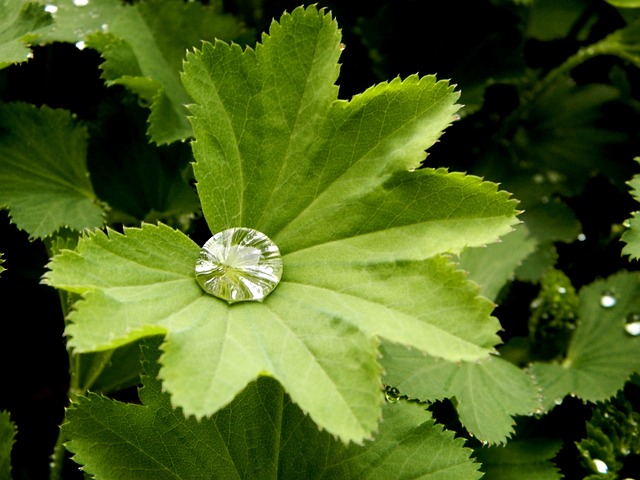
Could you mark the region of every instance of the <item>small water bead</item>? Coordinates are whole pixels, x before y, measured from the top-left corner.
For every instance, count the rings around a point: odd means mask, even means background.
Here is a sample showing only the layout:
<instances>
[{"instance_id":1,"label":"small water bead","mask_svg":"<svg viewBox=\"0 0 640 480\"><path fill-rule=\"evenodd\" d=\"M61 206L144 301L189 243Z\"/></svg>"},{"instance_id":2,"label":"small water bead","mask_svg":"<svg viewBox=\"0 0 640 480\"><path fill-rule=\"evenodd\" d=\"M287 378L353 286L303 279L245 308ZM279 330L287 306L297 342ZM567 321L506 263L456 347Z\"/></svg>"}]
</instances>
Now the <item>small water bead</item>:
<instances>
[{"instance_id":1,"label":"small water bead","mask_svg":"<svg viewBox=\"0 0 640 480\"><path fill-rule=\"evenodd\" d=\"M607 464L603 461L599 459L595 459L594 458L593 463L598 473L605 474L608 472L608 468Z\"/></svg>"},{"instance_id":2,"label":"small water bead","mask_svg":"<svg viewBox=\"0 0 640 480\"><path fill-rule=\"evenodd\" d=\"M73 0L73 4L78 7L83 7L88 5L89 4L89 0Z\"/></svg>"},{"instance_id":3,"label":"small water bead","mask_svg":"<svg viewBox=\"0 0 640 480\"><path fill-rule=\"evenodd\" d=\"M400 394L399 390L395 387L390 386L386 386L384 391L387 402L392 403L393 403L397 402L400 398Z\"/></svg>"},{"instance_id":4,"label":"small water bead","mask_svg":"<svg viewBox=\"0 0 640 480\"><path fill-rule=\"evenodd\" d=\"M283 264L279 249L268 236L256 230L248 228L232 228L217 233L205 243L197 259L195 269L196 279L205 292L230 303L245 301L261 301L274 290L280 281L283 270Z\"/></svg>"},{"instance_id":5,"label":"small water bead","mask_svg":"<svg viewBox=\"0 0 640 480\"><path fill-rule=\"evenodd\" d=\"M624 329L630 335L634 337L640 335L640 313L633 312L626 316Z\"/></svg>"},{"instance_id":6,"label":"small water bead","mask_svg":"<svg viewBox=\"0 0 640 480\"><path fill-rule=\"evenodd\" d=\"M600 305L604 308L611 308L615 306L617 302L617 300L613 293L614 292L607 291L602 294L602 295L600 299Z\"/></svg>"},{"instance_id":7,"label":"small water bead","mask_svg":"<svg viewBox=\"0 0 640 480\"><path fill-rule=\"evenodd\" d=\"M580 233L577 237L577 240L582 242L586 240L586 235L584 233Z\"/></svg>"},{"instance_id":8,"label":"small water bead","mask_svg":"<svg viewBox=\"0 0 640 480\"><path fill-rule=\"evenodd\" d=\"M85 42L81 40L75 43L75 47L80 50L84 50L86 46Z\"/></svg>"},{"instance_id":9,"label":"small water bead","mask_svg":"<svg viewBox=\"0 0 640 480\"><path fill-rule=\"evenodd\" d=\"M49 13L54 14L58 11L58 5L48 4L44 6L44 11Z\"/></svg>"}]
</instances>

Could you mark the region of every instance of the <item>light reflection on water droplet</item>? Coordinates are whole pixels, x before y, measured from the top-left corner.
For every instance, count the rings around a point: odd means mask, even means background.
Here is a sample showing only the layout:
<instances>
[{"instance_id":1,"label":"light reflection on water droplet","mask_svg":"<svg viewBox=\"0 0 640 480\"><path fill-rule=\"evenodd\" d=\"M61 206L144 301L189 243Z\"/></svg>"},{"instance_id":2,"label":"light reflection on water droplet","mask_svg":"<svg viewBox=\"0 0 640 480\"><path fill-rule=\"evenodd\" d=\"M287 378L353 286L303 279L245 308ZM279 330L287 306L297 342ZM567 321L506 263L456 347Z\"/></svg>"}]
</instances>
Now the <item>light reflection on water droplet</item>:
<instances>
[{"instance_id":1,"label":"light reflection on water droplet","mask_svg":"<svg viewBox=\"0 0 640 480\"><path fill-rule=\"evenodd\" d=\"M586 235L582 233L581 233L577 236L577 240L582 242L586 240Z\"/></svg>"},{"instance_id":2,"label":"light reflection on water droplet","mask_svg":"<svg viewBox=\"0 0 640 480\"><path fill-rule=\"evenodd\" d=\"M83 50L86 46L85 42L81 40L75 43L76 48L80 49L78 50Z\"/></svg>"},{"instance_id":3,"label":"light reflection on water droplet","mask_svg":"<svg viewBox=\"0 0 640 480\"><path fill-rule=\"evenodd\" d=\"M384 391L386 400L390 403L394 403L398 401L400 397L400 393L398 389L395 387L390 386L386 386Z\"/></svg>"},{"instance_id":4,"label":"light reflection on water droplet","mask_svg":"<svg viewBox=\"0 0 640 480\"><path fill-rule=\"evenodd\" d=\"M600 299L600 305L604 308L610 308L615 306L617 302L617 300L612 292L608 291L607 291L602 294L602 295Z\"/></svg>"},{"instance_id":5,"label":"light reflection on water droplet","mask_svg":"<svg viewBox=\"0 0 640 480\"><path fill-rule=\"evenodd\" d=\"M52 4L48 4L44 6L44 11L52 14L56 13L58 10L58 6Z\"/></svg>"},{"instance_id":6,"label":"light reflection on water droplet","mask_svg":"<svg viewBox=\"0 0 640 480\"><path fill-rule=\"evenodd\" d=\"M625 330L628 334L632 336L636 336L640 335L640 313L633 312L626 316L625 323Z\"/></svg>"},{"instance_id":7,"label":"light reflection on water droplet","mask_svg":"<svg viewBox=\"0 0 640 480\"><path fill-rule=\"evenodd\" d=\"M196 279L205 292L231 303L246 301L261 301L274 290L280 281L283 269L282 259L278 248L269 237L259 231L247 228L231 228L216 234L205 243L197 259L195 269Z\"/></svg>"},{"instance_id":8,"label":"light reflection on water droplet","mask_svg":"<svg viewBox=\"0 0 640 480\"><path fill-rule=\"evenodd\" d=\"M109 29L108 24L104 23L101 26L101 30L103 33L107 33Z\"/></svg>"},{"instance_id":9,"label":"light reflection on water droplet","mask_svg":"<svg viewBox=\"0 0 640 480\"><path fill-rule=\"evenodd\" d=\"M608 472L608 468L607 464L603 461L599 459L594 459L593 462L596 469L598 473L604 474Z\"/></svg>"},{"instance_id":10,"label":"light reflection on water droplet","mask_svg":"<svg viewBox=\"0 0 640 480\"><path fill-rule=\"evenodd\" d=\"M78 7L83 7L88 5L89 4L89 0L73 0L73 4Z\"/></svg>"}]
</instances>

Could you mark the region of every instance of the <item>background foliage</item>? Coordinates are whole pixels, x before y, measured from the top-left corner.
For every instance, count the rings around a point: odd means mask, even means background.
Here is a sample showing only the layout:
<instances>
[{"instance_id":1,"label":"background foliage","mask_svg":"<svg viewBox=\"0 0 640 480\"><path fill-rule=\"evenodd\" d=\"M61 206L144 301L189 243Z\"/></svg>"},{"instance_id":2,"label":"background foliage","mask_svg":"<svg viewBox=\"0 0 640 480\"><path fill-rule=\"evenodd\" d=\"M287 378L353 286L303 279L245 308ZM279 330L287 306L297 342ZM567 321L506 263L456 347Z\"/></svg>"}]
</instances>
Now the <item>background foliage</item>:
<instances>
[{"instance_id":1,"label":"background foliage","mask_svg":"<svg viewBox=\"0 0 640 480\"><path fill-rule=\"evenodd\" d=\"M0 3L0 235L5 377L0 402L0 476L12 466L14 478L45 478L50 470L64 478L82 478L60 445L50 468L50 452L65 438L78 463L98 478L193 478L210 471L229 478L252 478L254 471L280 478L390 478L504 478L626 478L640 469L638 430L640 352L634 322L640 325L638 203L640 12L636 1L570 0L431 2L323 2L341 29L333 31L328 17L316 24L307 17L297 26L321 25L319 32L290 37L283 17L282 37L270 23L300 5L286 1L241 0L221 2L141 1L39 2L5 0ZM195 404L201 384L176 380L191 367L176 363L181 348L163 346L167 359L158 367L159 334L171 333L175 345L195 347L165 303L171 319L133 336L130 323L101 329L79 320L113 313L112 298L158 301L164 294L124 289L181 278L180 258L189 258L214 230L239 220L218 211L214 199L224 193L227 206L235 203L234 190L271 207L273 215L265 217L248 208L241 214L279 236L294 270L313 272L313 285L334 290L333 296L307 298L333 317L327 345L304 343L315 352L309 364L332 372L329 384L352 403L373 406L359 411L357 427L348 427L300 387L299 372L275 353L249 361L245 379L228 392L215 392L233 403ZM312 271L295 249L314 246L327 258L337 258L328 241L338 236L351 249L366 229L380 232L381 245L396 246L395 255L357 266L338 257L329 274L316 265ZM230 160L235 147L251 159L266 127L275 140L266 144L290 153L286 180L266 152L264 171ZM379 302L360 311L377 319L383 305L407 332L353 317L349 280L361 286L383 277L385 281L362 296ZM438 121L421 127L429 136L396 148L383 140L396 124L408 127L424 117L407 111L421 102ZM300 93L311 127L292 131L300 151L287 149L284 124L293 117L298 73L312 79L313 93ZM224 130L215 111L249 112L234 118L255 136L219 149L207 134ZM250 78L271 73L278 96L264 95L263 103L284 97L282 117L260 111ZM284 193L285 205L319 204L318 212L295 223L289 210L250 190L263 182ZM399 170L376 170L367 147L415 167L430 152L417 174L427 189ZM445 225L459 197L466 200L452 212L484 222L433 241L433 226ZM330 213L331 200L370 220L340 229ZM262 42L254 68L240 48L200 43L217 38L243 46ZM223 169L232 165L253 180L226 192ZM86 296L71 316L71 346L86 353L67 356L64 320L80 294ZM521 224L510 234L515 205L476 175L497 184L519 201ZM294 54L313 48L312 37L323 55L305 71ZM317 153L362 138L352 153L343 148L335 166ZM53 254L76 247L78 232L107 225L113 233L84 236L76 253L67 250L46 267ZM431 342L413 335L418 325L437 328L448 340ZM364 115L325 110L334 94ZM383 420L375 442L345 445L330 434L362 443L381 416ZM378 225L412 227L413 236L392 236ZM147 279L140 266L157 264L161 256L165 263ZM476 314L455 313L458 322L439 322L454 307ZM358 364L374 367L360 376L343 372ZM182 442L173 441L154 433L181 431ZM330 184L328 199L294 192L318 192ZM221 57L220 76L204 77ZM266 377L251 383L259 369L273 375L280 383ZM75 402L58 437L69 397ZM208 99L213 89L221 93L219 106ZM185 295L202 295L183 280ZM314 145L317 132L334 143ZM170 464L149 468L148 457ZM136 281L125 281L133 260ZM101 261L114 267L93 275ZM358 165L339 176L338 165ZM206 173L223 166L214 182ZM104 430L104 418L120 419ZM162 221L161 227L129 228ZM228 162L212 161L219 150ZM402 216L393 208L412 205ZM300 326L298 339L311 339ZM420 192L438 190L432 200ZM486 356L495 344L500 355ZM335 338L349 339L337 349ZM446 457L444 465L427 459ZM280 67L296 65L287 75Z\"/></svg>"}]
</instances>

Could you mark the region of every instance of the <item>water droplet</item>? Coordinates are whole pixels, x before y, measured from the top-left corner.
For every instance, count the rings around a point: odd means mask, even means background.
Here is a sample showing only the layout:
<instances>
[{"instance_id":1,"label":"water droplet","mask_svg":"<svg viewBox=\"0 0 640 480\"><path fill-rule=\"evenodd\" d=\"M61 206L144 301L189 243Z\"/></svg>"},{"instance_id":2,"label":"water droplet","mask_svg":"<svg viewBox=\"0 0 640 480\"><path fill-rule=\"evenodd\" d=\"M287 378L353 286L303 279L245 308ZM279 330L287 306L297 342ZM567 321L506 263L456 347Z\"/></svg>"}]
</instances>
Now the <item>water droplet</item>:
<instances>
[{"instance_id":1,"label":"water droplet","mask_svg":"<svg viewBox=\"0 0 640 480\"><path fill-rule=\"evenodd\" d=\"M343 51L346 47L347 46L343 43L340 43L339 46L340 51Z\"/></svg>"},{"instance_id":2,"label":"water droplet","mask_svg":"<svg viewBox=\"0 0 640 480\"><path fill-rule=\"evenodd\" d=\"M400 393L398 389L394 387L390 386L386 386L384 391L386 400L390 403L394 403L398 401L400 397Z\"/></svg>"},{"instance_id":3,"label":"water droplet","mask_svg":"<svg viewBox=\"0 0 640 480\"><path fill-rule=\"evenodd\" d=\"M81 40L75 43L76 48L80 49L78 50L83 50L86 46L85 42Z\"/></svg>"},{"instance_id":4,"label":"water droplet","mask_svg":"<svg viewBox=\"0 0 640 480\"><path fill-rule=\"evenodd\" d=\"M563 402L563 398L558 398L554 400L554 404L557 405L561 405Z\"/></svg>"},{"instance_id":5,"label":"water droplet","mask_svg":"<svg viewBox=\"0 0 640 480\"><path fill-rule=\"evenodd\" d=\"M58 6L51 4L47 4L49 5L45 5L44 10L49 13L54 14L58 11Z\"/></svg>"},{"instance_id":6,"label":"water droplet","mask_svg":"<svg viewBox=\"0 0 640 480\"><path fill-rule=\"evenodd\" d=\"M538 173L533 176L533 182L537 184L541 184L544 183L545 179L544 175Z\"/></svg>"},{"instance_id":7,"label":"water droplet","mask_svg":"<svg viewBox=\"0 0 640 480\"><path fill-rule=\"evenodd\" d=\"M626 316L625 323L625 330L628 334L632 336L636 336L640 335L640 313L634 312Z\"/></svg>"},{"instance_id":8,"label":"water droplet","mask_svg":"<svg viewBox=\"0 0 640 480\"><path fill-rule=\"evenodd\" d=\"M567 291L565 287L557 287L557 289L558 293L563 294L565 294Z\"/></svg>"},{"instance_id":9,"label":"water droplet","mask_svg":"<svg viewBox=\"0 0 640 480\"><path fill-rule=\"evenodd\" d=\"M269 237L259 231L247 228L232 228L217 233L205 243L196 262L195 271L198 282L205 291L210 294L231 303L243 301L261 301L274 290L280 281L283 269L283 265L279 250Z\"/></svg>"},{"instance_id":10,"label":"water droplet","mask_svg":"<svg viewBox=\"0 0 640 480\"><path fill-rule=\"evenodd\" d=\"M608 468L607 464L603 461L599 459L593 459L593 463L598 473L604 474L608 472Z\"/></svg>"},{"instance_id":11,"label":"water droplet","mask_svg":"<svg viewBox=\"0 0 640 480\"><path fill-rule=\"evenodd\" d=\"M461 118L459 114L454 114L453 117L453 121L459 121Z\"/></svg>"},{"instance_id":12,"label":"water droplet","mask_svg":"<svg viewBox=\"0 0 640 480\"><path fill-rule=\"evenodd\" d=\"M103 33L107 33L109 31L109 27L107 23L103 23L101 26L101 30Z\"/></svg>"},{"instance_id":13,"label":"water droplet","mask_svg":"<svg viewBox=\"0 0 640 480\"><path fill-rule=\"evenodd\" d=\"M73 0L73 4L78 7L83 7L88 5L89 4L89 0Z\"/></svg>"},{"instance_id":14,"label":"water droplet","mask_svg":"<svg viewBox=\"0 0 640 480\"><path fill-rule=\"evenodd\" d=\"M582 242L586 240L586 235L582 233L581 233L577 236L577 240Z\"/></svg>"},{"instance_id":15,"label":"water droplet","mask_svg":"<svg viewBox=\"0 0 640 480\"><path fill-rule=\"evenodd\" d=\"M602 294L602 295L600 299L600 305L604 308L610 308L616 305L617 301L617 300L612 292L608 291L607 291Z\"/></svg>"}]
</instances>

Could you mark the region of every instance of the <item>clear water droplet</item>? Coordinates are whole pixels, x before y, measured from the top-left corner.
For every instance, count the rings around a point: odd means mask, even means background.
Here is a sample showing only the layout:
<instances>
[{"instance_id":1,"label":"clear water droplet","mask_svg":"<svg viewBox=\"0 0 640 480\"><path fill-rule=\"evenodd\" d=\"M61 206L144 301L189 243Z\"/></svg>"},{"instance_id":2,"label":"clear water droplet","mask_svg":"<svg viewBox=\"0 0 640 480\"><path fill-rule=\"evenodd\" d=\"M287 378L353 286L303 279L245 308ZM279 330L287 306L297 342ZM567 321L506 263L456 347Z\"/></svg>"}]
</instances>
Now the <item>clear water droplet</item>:
<instances>
[{"instance_id":1,"label":"clear water droplet","mask_svg":"<svg viewBox=\"0 0 640 480\"><path fill-rule=\"evenodd\" d=\"M274 290L280 281L283 270L283 264L279 249L268 236L258 231L248 228L232 228L217 233L205 243L196 262L195 271L197 281L205 292L231 303L246 301L261 301Z\"/></svg>"},{"instance_id":2,"label":"clear water droplet","mask_svg":"<svg viewBox=\"0 0 640 480\"><path fill-rule=\"evenodd\" d=\"M80 50L84 50L84 49L86 46L85 42L81 40L77 42L76 41L75 46Z\"/></svg>"},{"instance_id":3,"label":"clear water droplet","mask_svg":"<svg viewBox=\"0 0 640 480\"><path fill-rule=\"evenodd\" d=\"M640 313L635 312L628 314L625 320L625 324L624 328L627 333L632 336L636 336L640 335Z\"/></svg>"},{"instance_id":4,"label":"clear water droplet","mask_svg":"<svg viewBox=\"0 0 640 480\"><path fill-rule=\"evenodd\" d=\"M608 472L608 468L607 464L603 461L599 459L593 459L593 463L598 473L604 474Z\"/></svg>"},{"instance_id":5,"label":"clear water droplet","mask_svg":"<svg viewBox=\"0 0 640 480\"><path fill-rule=\"evenodd\" d=\"M557 405L561 405L563 402L563 398L557 398L554 400L554 404Z\"/></svg>"},{"instance_id":6,"label":"clear water droplet","mask_svg":"<svg viewBox=\"0 0 640 480\"><path fill-rule=\"evenodd\" d=\"M565 294L567 291L568 290L564 287L557 287L557 289L558 293L563 294Z\"/></svg>"},{"instance_id":7,"label":"clear water droplet","mask_svg":"<svg viewBox=\"0 0 640 480\"><path fill-rule=\"evenodd\" d=\"M89 4L89 0L73 0L73 4L78 7L83 7L88 5Z\"/></svg>"},{"instance_id":8,"label":"clear water droplet","mask_svg":"<svg viewBox=\"0 0 640 480\"><path fill-rule=\"evenodd\" d=\"M109 27L107 23L103 23L101 26L101 31L104 33L108 33L109 29Z\"/></svg>"},{"instance_id":9,"label":"clear water droplet","mask_svg":"<svg viewBox=\"0 0 640 480\"><path fill-rule=\"evenodd\" d=\"M390 403L394 403L398 401L400 397L400 393L398 389L395 387L390 386L386 386L384 391L386 400Z\"/></svg>"},{"instance_id":10,"label":"clear water droplet","mask_svg":"<svg viewBox=\"0 0 640 480\"><path fill-rule=\"evenodd\" d=\"M586 240L586 235L584 233L580 233L577 237L577 240L581 242Z\"/></svg>"},{"instance_id":11,"label":"clear water droplet","mask_svg":"<svg viewBox=\"0 0 640 480\"><path fill-rule=\"evenodd\" d=\"M615 306L617 302L617 300L613 293L609 291L605 291L602 295L600 299L600 305L604 308L611 308Z\"/></svg>"},{"instance_id":12,"label":"clear water droplet","mask_svg":"<svg viewBox=\"0 0 640 480\"><path fill-rule=\"evenodd\" d=\"M48 4L44 6L44 11L49 13L54 14L58 11L58 5Z\"/></svg>"}]
</instances>

